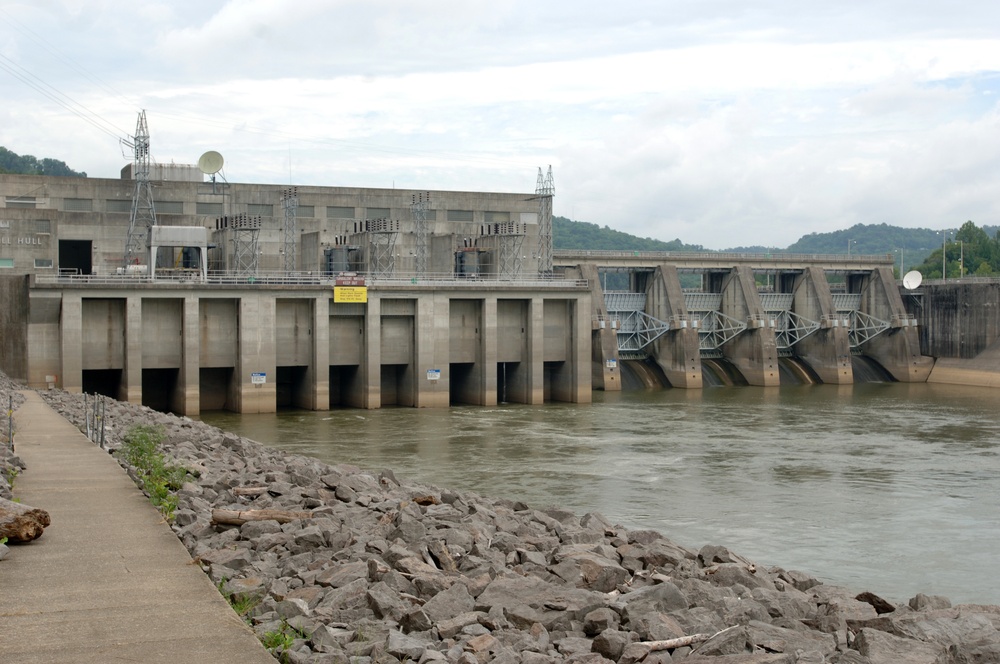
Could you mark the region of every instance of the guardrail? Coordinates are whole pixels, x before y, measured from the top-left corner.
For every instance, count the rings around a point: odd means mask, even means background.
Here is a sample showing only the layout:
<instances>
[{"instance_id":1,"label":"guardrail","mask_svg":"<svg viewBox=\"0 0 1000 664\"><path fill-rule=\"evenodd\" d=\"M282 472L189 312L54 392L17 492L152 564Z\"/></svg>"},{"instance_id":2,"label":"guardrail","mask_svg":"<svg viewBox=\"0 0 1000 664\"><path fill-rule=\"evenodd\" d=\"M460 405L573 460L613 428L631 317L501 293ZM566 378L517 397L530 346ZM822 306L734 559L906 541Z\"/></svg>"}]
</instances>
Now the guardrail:
<instances>
[{"instance_id":1,"label":"guardrail","mask_svg":"<svg viewBox=\"0 0 1000 664\"><path fill-rule=\"evenodd\" d=\"M265 286L335 286L338 276L307 272L278 272L260 272L251 275L228 272L209 272L206 280L201 279L200 274L185 273L157 272L155 278L139 273L92 275L68 274L39 274L34 277L36 284L43 285L59 284L78 285L119 286L161 284L199 284L250 287ZM373 276L353 272L349 278L353 280L363 280L365 286L388 287L419 286L432 287L467 288L499 287L503 286L523 288L589 288L589 281L585 279L567 279L556 276L528 275L512 278L500 278L489 276L460 276L450 273L433 273L421 275L401 273L388 276Z\"/></svg>"},{"instance_id":2,"label":"guardrail","mask_svg":"<svg viewBox=\"0 0 1000 664\"><path fill-rule=\"evenodd\" d=\"M579 250L557 250L553 252L553 258L571 258L582 257L605 258L673 259L684 260L707 260L716 261L733 259L744 261L818 261L852 263L885 263L894 264L895 258L892 253L871 255L855 254L805 254L776 252L772 253L706 252L658 251Z\"/></svg>"}]
</instances>

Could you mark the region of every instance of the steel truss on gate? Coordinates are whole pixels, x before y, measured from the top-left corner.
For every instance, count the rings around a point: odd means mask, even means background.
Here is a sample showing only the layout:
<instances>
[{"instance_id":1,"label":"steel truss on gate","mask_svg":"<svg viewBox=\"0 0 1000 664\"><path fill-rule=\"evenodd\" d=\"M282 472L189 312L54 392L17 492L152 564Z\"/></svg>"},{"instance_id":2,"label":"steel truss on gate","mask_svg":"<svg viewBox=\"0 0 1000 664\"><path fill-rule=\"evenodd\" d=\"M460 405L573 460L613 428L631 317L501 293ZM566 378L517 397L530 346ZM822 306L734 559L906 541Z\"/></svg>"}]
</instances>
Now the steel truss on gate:
<instances>
[{"instance_id":1,"label":"steel truss on gate","mask_svg":"<svg viewBox=\"0 0 1000 664\"><path fill-rule=\"evenodd\" d=\"M857 310L850 313L850 322L848 335L849 339L849 344L852 349L858 348L875 337L887 330L891 326L888 322L878 319L863 312Z\"/></svg>"},{"instance_id":2,"label":"steel truss on gate","mask_svg":"<svg viewBox=\"0 0 1000 664\"><path fill-rule=\"evenodd\" d=\"M852 350L858 349L862 345L892 327L889 322L877 318L859 310L862 295L858 293L836 293L832 295L836 312L847 320L849 345Z\"/></svg>"},{"instance_id":3,"label":"steel truss on gate","mask_svg":"<svg viewBox=\"0 0 1000 664\"><path fill-rule=\"evenodd\" d=\"M644 348L671 329L670 324L645 313L646 296L642 293L620 292L605 292L605 304L609 317L617 327L616 335L618 344L619 357L628 358L640 358L645 356Z\"/></svg>"},{"instance_id":4,"label":"steel truss on gate","mask_svg":"<svg viewBox=\"0 0 1000 664\"><path fill-rule=\"evenodd\" d=\"M809 319L792 311L794 295L790 293L760 293L762 305L770 320L774 321L776 344L779 353L790 354L794 345L819 330L821 326L820 322Z\"/></svg>"},{"instance_id":5,"label":"steel truss on gate","mask_svg":"<svg viewBox=\"0 0 1000 664\"><path fill-rule=\"evenodd\" d=\"M699 347L702 352L718 352L723 345L736 337L747 329L747 323L718 311L691 312L697 322L699 334Z\"/></svg>"},{"instance_id":6,"label":"steel truss on gate","mask_svg":"<svg viewBox=\"0 0 1000 664\"><path fill-rule=\"evenodd\" d=\"M699 346L702 356L719 355L721 346L736 337L748 328L746 322L724 314L720 311L722 299L721 293L689 292L684 294L686 308L691 316L693 326L697 327L699 334Z\"/></svg>"}]
</instances>

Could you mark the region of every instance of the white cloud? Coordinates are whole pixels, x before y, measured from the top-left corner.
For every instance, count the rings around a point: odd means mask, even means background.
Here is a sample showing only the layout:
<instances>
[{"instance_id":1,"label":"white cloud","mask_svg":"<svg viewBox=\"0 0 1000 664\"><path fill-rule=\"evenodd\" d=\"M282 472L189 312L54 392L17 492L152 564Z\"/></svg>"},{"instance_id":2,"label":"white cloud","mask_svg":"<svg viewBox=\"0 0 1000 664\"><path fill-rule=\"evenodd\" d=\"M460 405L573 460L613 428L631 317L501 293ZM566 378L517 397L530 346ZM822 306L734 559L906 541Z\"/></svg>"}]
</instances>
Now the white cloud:
<instances>
[{"instance_id":1,"label":"white cloud","mask_svg":"<svg viewBox=\"0 0 1000 664\"><path fill-rule=\"evenodd\" d=\"M0 119L0 144L18 152L59 158L91 175L116 177L124 161L110 133L131 133L138 108L147 108L156 158L191 163L207 148L224 152L230 180L285 181L342 185L532 191L537 166L555 166L557 213L643 235L723 247L744 244L787 245L806 232L834 230L860 222L942 227L970 218L979 223L1000 223L997 85L1000 78L1000 7L990 3L847 2L818 6L781 0L628 3L455 0L249 0L128 3L105 0L0 5ZM20 81L26 71L36 78L34 87ZM47 96L38 92L38 80L51 87Z\"/></svg>"}]
</instances>

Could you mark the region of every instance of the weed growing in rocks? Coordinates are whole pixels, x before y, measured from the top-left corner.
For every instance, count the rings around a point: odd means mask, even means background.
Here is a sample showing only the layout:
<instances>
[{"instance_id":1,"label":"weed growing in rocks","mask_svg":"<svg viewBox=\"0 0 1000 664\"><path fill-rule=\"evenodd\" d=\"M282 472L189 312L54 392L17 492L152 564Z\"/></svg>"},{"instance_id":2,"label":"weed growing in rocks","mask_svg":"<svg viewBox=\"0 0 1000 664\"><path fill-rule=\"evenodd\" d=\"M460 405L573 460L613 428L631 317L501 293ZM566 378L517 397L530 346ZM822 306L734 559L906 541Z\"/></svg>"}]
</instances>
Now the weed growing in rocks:
<instances>
[{"instance_id":1,"label":"weed growing in rocks","mask_svg":"<svg viewBox=\"0 0 1000 664\"><path fill-rule=\"evenodd\" d=\"M231 593L227 592L226 586L228 579L224 578L215 585L219 592L227 601L231 607L243 621L250 623L250 614L256 607L260 605L264 598L263 592L239 592Z\"/></svg>"},{"instance_id":2,"label":"weed growing in rocks","mask_svg":"<svg viewBox=\"0 0 1000 664\"><path fill-rule=\"evenodd\" d=\"M137 481L148 495L152 504L157 507L168 521L172 520L177 506L176 492L181 488L189 473L183 468L166 464L164 456L158 449L165 436L162 427L147 425L135 425L124 435L122 448L118 452L120 458L135 471Z\"/></svg>"},{"instance_id":3,"label":"weed growing in rocks","mask_svg":"<svg viewBox=\"0 0 1000 664\"><path fill-rule=\"evenodd\" d=\"M278 630L266 632L261 639L263 645L283 662L287 661L287 657L285 653L292 648L296 639L306 639L307 637L303 632L291 626L288 622L283 620Z\"/></svg>"}]
</instances>

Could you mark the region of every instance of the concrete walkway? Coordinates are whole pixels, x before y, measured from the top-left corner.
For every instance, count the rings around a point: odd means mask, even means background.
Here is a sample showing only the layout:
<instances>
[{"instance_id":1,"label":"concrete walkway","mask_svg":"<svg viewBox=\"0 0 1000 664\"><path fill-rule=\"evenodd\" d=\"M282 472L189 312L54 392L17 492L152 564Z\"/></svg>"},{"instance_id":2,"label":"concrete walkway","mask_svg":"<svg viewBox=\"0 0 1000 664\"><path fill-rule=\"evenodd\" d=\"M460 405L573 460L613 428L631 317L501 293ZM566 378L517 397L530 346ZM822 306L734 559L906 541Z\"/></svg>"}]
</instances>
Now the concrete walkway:
<instances>
[{"instance_id":1,"label":"concrete walkway","mask_svg":"<svg viewBox=\"0 0 1000 664\"><path fill-rule=\"evenodd\" d=\"M0 662L47 663L160 662L274 664L275 660L231 609L154 508L112 457L98 448L33 392L25 392L28 401L15 413L17 453L29 468L15 480L14 493L24 504L49 511L52 522L39 539L27 545L12 545L9 557L0 563Z\"/></svg>"}]
</instances>

